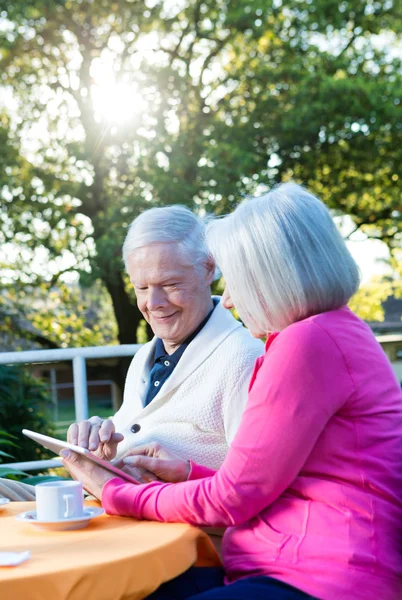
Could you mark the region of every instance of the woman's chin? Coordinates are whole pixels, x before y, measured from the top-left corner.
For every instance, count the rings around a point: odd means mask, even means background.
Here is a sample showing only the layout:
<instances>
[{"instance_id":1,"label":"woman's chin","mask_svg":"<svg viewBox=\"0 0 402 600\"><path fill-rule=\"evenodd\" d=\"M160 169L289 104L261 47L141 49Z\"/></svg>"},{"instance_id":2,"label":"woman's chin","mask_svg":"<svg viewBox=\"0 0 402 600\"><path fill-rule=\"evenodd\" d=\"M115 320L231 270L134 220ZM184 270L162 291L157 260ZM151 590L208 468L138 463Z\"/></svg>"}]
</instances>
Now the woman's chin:
<instances>
[{"instance_id":1,"label":"woman's chin","mask_svg":"<svg viewBox=\"0 0 402 600\"><path fill-rule=\"evenodd\" d=\"M251 329L249 329L249 330L251 334L254 338L261 339L267 337L267 333L265 332L261 332Z\"/></svg>"}]
</instances>

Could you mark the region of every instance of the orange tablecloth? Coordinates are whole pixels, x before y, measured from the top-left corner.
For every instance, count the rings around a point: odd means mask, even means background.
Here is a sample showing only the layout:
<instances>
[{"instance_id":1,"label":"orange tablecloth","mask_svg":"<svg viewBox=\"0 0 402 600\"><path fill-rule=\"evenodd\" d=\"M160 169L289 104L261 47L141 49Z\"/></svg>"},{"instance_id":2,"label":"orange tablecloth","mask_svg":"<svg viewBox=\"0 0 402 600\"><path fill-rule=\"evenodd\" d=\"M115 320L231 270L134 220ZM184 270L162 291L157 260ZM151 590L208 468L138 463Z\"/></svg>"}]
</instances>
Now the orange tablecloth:
<instances>
[{"instance_id":1,"label":"orange tablecloth","mask_svg":"<svg viewBox=\"0 0 402 600\"><path fill-rule=\"evenodd\" d=\"M146 597L162 583L175 577L185 571L197 561L197 565L219 565L219 559L207 535L201 531L188 525L138 521L134 519L104 515L93 519L87 528L76 531L53 532L39 530L32 525L17 521L14 517L21 512L35 509L35 503L14 502L8 505L0 511L0 551L31 551L32 556L27 562L15 567L0 568L0 600L138 600Z\"/></svg>"}]
</instances>

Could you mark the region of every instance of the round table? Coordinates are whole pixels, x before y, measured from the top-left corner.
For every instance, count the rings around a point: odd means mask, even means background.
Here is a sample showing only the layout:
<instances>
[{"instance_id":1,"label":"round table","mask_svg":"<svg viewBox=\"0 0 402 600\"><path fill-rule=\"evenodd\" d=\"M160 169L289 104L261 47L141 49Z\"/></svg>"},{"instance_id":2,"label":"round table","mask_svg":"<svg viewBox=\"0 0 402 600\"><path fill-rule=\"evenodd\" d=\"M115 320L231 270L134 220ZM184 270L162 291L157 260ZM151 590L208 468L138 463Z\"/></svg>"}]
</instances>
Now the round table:
<instances>
[{"instance_id":1,"label":"round table","mask_svg":"<svg viewBox=\"0 0 402 600\"><path fill-rule=\"evenodd\" d=\"M199 566L216 566L221 563L206 533L189 525L151 522L106 515L94 518L86 528L78 531L44 531L15 519L19 513L36 508L34 502L13 502L0 510L0 551L31 551L31 558L17 567L0 567L0 600L135 600L145 598L162 583L177 576L195 564Z\"/></svg>"}]
</instances>

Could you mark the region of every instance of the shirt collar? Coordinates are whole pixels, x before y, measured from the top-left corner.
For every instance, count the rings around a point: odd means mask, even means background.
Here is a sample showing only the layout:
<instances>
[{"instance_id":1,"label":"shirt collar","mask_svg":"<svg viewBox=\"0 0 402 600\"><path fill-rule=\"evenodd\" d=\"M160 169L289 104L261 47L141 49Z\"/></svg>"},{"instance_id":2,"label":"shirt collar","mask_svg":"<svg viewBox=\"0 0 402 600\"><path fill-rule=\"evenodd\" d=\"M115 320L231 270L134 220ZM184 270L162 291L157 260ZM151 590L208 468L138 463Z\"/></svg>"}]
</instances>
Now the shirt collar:
<instances>
[{"instance_id":1,"label":"shirt collar","mask_svg":"<svg viewBox=\"0 0 402 600\"><path fill-rule=\"evenodd\" d=\"M281 332L272 332L267 335L265 346L265 352L267 351L271 344L274 340L279 334Z\"/></svg>"}]
</instances>

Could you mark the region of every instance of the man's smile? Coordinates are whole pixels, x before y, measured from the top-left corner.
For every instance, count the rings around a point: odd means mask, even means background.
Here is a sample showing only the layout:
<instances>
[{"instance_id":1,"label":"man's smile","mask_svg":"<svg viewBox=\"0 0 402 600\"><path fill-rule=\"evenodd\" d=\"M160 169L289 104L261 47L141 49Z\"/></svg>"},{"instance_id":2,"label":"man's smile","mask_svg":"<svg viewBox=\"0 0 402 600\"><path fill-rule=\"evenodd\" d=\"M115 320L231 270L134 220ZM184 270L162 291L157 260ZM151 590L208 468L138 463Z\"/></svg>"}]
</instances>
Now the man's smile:
<instances>
[{"instance_id":1,"label":"man's smile","mask_svg":"<svg viewBox=\"0 0 402 600\"><path fill-rule=\"evenodd\" d=\"M151 317L158 322L165 322L177 314L177 311L169 315L164 315L158 316L151 313Z\"/></svg>"}]
</instances>

